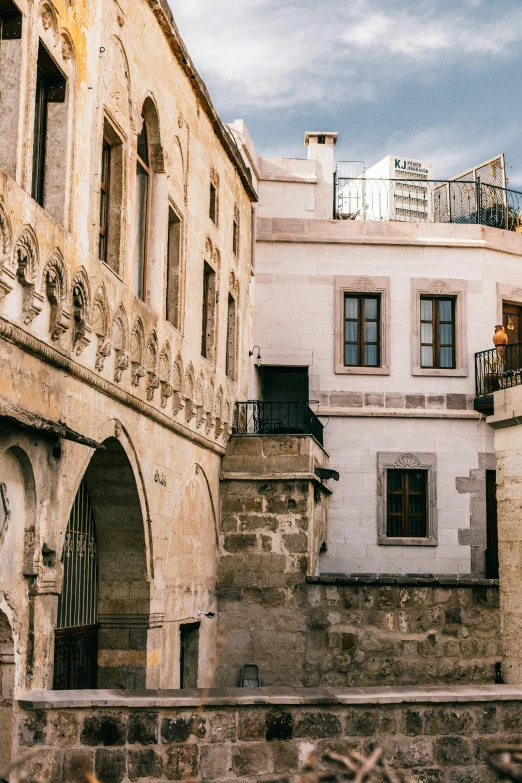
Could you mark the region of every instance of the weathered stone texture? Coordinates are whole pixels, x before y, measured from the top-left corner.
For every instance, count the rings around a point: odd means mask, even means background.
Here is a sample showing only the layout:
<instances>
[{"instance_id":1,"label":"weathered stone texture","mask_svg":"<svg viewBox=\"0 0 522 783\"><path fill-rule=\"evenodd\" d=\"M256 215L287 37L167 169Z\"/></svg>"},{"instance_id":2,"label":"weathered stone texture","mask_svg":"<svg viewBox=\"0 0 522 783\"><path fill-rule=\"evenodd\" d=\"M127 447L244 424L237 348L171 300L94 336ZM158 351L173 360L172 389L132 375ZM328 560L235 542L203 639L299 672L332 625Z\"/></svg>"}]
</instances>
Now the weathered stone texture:
<instances>
[{"instance_id":1,"label":"weathered stone texture","mask_svg":"<svg viewBox=\"0 0 522 783\"><path fill-rule=\"evenodd\" d=\"M94 771L101 783L118 783L124 779L170 781L190 778L199 781L248 781L270 775L295 772L311 752L321 757L327 750L342 754L353 749L368 755L377 740L383 746L388 762L398 772L411 771L411 780L420 783L492 783L495 779L486 764L486 750L489 744L516 740L522 730L522 701L463 701L456 704L436 702L438 696L428 693L426 702L386 703L393 690L386 692L386 699L359 704L341 704L325 690L292 691L294 697L312 701L320 699L322 703L314 706L281 704L237 705L231 693L227 693L228 706L221 704L215 708L202 706L191 711L159 707L157 715L162 726L185 726L183 741L167 741L150 731L149 713L127 707L121 708L123 724L129 726L127 740L117 748L106 748L99 732L97 744L87 749L76 740L65 752L51 742L42 746L41 757L31 763L36 771L75 783L87 772ZM108 726L113 714L99 707L92 716L85 710L51 710L40 719L42 726L64 725L74 715L83 736L94 738L93 726ZM145 725L150 746L144 747L132 741L131 727ZM18 727L32 725L32 711L22 711ZM209 731L186 735L192 726L209 727ZM495 699L494 693L482 697L477 690L473 698ZM337 690L340 700L350 692ZM416 700L422 691L411 689ZM238 700L246 697L238 691Z\"/></svg>"}]
</instances>

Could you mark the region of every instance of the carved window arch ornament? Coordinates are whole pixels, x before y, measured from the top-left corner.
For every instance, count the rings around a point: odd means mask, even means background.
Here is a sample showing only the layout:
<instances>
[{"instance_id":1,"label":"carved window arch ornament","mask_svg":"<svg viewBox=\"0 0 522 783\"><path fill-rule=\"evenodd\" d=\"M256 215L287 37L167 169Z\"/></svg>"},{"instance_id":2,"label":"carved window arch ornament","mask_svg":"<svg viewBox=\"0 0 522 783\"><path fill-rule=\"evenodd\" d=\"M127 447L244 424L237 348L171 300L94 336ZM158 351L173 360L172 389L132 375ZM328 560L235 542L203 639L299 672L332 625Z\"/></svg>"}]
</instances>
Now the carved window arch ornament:
<instances>
[{"instance_id":1,"label":"carved window arch ornament","mask_svg":"<svg viewBox=\"0 0 522 783\"><path fill-rule=\"evenodd\" d=\"M77 356L80 355L88 344L91 342L92 334L92 329L90 316L91 306L91 301L90 286L87 274L82 267L76 274L72 283L73 334L73 348Z\"/></svg>"},{"instance_id":2,"label":"carved window arch ornament","mask_svg":"<svg viewBox=\"0 0 522 783\"><path fill-rule=\"evenodd\" d=\"M3 206L2 200L0 203L0 302L13 288L15 280L15 274L13 268L11 249L12 235L11 224L8 215Z\"/></svg>"},{"instance_id":3,"label":"carved window arch ornament","mask_svg":"<svg viewBox=\"0 0 522 783\"><path fill-rule=\"evenodd\" d=\"M130 356L132 372L132 386L139 386L140 379L145 375L144 359L145 347L145 340L143 324L138 316L134 323L131 334L130 343Z\"/></svg>"},{"instance_id":4,"label":"carved window arch ornament","mask_svg":"<svg viewBox=\"0 0 522 783\"><path fill-rule=\"evenodd\" d=\"M148 376L147 391L147 399L149 402L153 402L155 391L160 385L160 380L157 373L158 363L158 341L156 332L153 331L147 342L145 357L145 369Z\"/></svg>"},{"instance_id":5,"label":"carved window arch ornament","mask_svg":"<svg viewBox=\"0 0 522 783\"><path fill-rule=\"evenodd\" d=\"M216 395L215 406L215 437L219 438L223 430L223 425L222 421L223 413L223 389L220 384Z\"/></svg>"},{"instance_id":6,"label":"carved window arch ornament","mask_svg":"<svg viewBox=\"0 0 522 783\"><path fill-rule=\"evenodd\" d=\"M184 390L183 381L184 377L183 366L183 361L181 356L179 353L174 364L172 380L173 394L173 413L175 417L183 407L185 403L184 398Z\"/></svg>"},{"instance_id":7,"label":"carved window arch ornament","mask_svg":"<svg viewBox=\"0 0 522 783\"><path fill-rule=\"evenodd\" d=\"M162 349L160 355L158 366L158 376L160 384L161 404L161 408L166 408L169 400L173 393L173 388L170 381L171 377L171 351L169 343L167 342Z\"/></svg>"},{"instance_id":8,"label":"carved window arch ornament","mask_svg":"<svg viewBox=\"0 0 522 783\"><path fill-rule=\"evenodd\" d=\"M196 426L198 429L202 426L204 418L205 380L201 371L196 382L194 405L196 414Z\"/></svg>"},{"instance_id":9,"label":"carved window arch ornament","mask_svg":"<svg viewBox=\"0 0 522 783\"><path fill-rule=\"evenodd\" d=\"M203 410L204 408L205 431L206 435L209 435L212 429L214 409L214 392L215 392L213 379L212 378L206 389Z\"/></svg>"},{"instance_id":10,"label":"carved window arch ornament","mask_svg":"<svg viewBox=\"0 0 522 783\"><path fill-rule=\"evenodd\" d=\"M411 278L411 303L412 317L411 344L411 371L413 376L451 376L464 377L468 375L467 341L467 299L468 281L459 279L423 278ZM432 296L452 297L455 301L454 319L455 333L454 337L455 353L455 366L451 368L435 368L421 367L421 297Z\"/></svg>"},{"instance_id":11,"label":"carved window arch ornament","mask_svg":"<svg viewBox=\"0 0 522 783\"><path fill-rule=\"evenodd\" d=\"M114 369L114 379L117 383L121 382L124 372L128 369L130 361L129 350L129 333L127 316L123 305L120 303L113 320L112 327L112 345L114 349L115 356Z\"/></svg>"},{"instance_id":12,"label":"carved window arch ornament","mask_svg":"<svg viewBox=\"0 0 522 783\"><path fill-rule=\"evenodd\" d=\"M192 363L190 361L185 374L184 386L185 404L185 417L188 424L191 421L195 414L195 410L194 406L195 400L195 384L194 371Z\"/></svg>"},{"instance_id":13,"label":"carved window arch ornament","mask_svg":"<svg viewBox=\"0 0 522 783\"><path fill-rule=\"evenodd\" d=\"M377 540L379 545L390 546L425 546L432 547L438 545L437 485L437 458L435 453L415 452L377 452ZM391 536L387 536L387 474L388 470L426 471L426 502L427 536L420 538Z\"/></svg>"},{"instance_id":14,"label":"carved window arch ornament","mask_svg":"<svg viewBox=\"0 0 522 783\"><path fill-rule=\"evenodd\" d=\"M334 308L335 328L334 341L335 363L335 373L353 375L390 375L390 352L391 348L390 333L390 315L391 311L390 298L390 278L381 276L350 275L352 276L334 276L334 288L335 304ZM361 295L367 293L379 297L379 333L380 361L378 366L346 366L344 362L344 332L345 296L350 293Z\"/></svg>"},{"instance_id":15,"label":"carved window arch ornament","mask_svg":"<svg viewBox=\"0 0 522 783\"><path fill-rule=\"evenodd\" d=\"M56 250L52 254L44 268L42 279L43 287L51 307L49 329L51 340L57 342L70 326L71 313L68 307L69 296L67 270L60 251Z\"/></svg>"},{"instance_id":16,"label":"carved window arch ornament","mask_svg":"<svg viewBox=\"0 0 522 783\"><path fill-rule=\"evenodd\" d=\"M23 322L27 325L41 312L43 305L43 295L36 290L38 274L39 255L37 239L31 227L25 227L20 234L14 249L14 259L13 264L17 280L24 289L22 311Z\"/></svg>"},{"instance_id":17,"label":"carved window arch ornament","mask_svg":"<svg viewBox=\"0 0 522 783\"><path fill-rule=\"evenodd\" d=\"M110 356L112 351L112 345L110 333L110 327L111 321L109 304L105 288L102 284L96 293L93 305L92 328L98 339L95 367L99 372L103 371L106 358Z\"/></svg>"},{"instance_id":18,"label":"carved window arch ornament","mask_svg":"<svg viewBox=\"0 0 522 783\"><path fill-rule=\"evenodd\" d=\"M147 130L151 168L157 173L164 173L165 169L164 154L161 139L159 115L156 103L152 96L148 94L143 103L142 110L142 114L146 124Z\"/></svg>"}]
</instances>

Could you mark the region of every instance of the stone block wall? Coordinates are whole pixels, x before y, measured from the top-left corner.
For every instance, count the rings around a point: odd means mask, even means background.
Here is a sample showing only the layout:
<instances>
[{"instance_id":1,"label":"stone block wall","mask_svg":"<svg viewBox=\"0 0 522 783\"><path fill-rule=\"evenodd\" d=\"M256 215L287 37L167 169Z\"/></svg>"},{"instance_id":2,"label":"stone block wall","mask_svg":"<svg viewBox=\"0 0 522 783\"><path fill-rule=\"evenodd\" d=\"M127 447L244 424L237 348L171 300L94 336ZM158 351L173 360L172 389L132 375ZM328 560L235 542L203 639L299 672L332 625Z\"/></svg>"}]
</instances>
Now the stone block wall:
<instances>
[{"instance_id":1,"label":"stone block wall","mask_svg":"<svg viewBox=\"0 0 522 783\"><path fill-rule=\"evenodd\" d=\"M274 587L220 587L219 592L219 617L226 630L226 645L220 652L219 685L234 686L239 683L240 666L244 663L258 663L263 685L330 686L411 685L455 683L494 683L495 665L502 660L497 586L492 580L424 579L374 578L310 577L296 584Z\"/></svg>"},{"instance_id":2,"label":"stone block wall","mask_svg":"<svg viewBox=\"0 0 522 783\"><path fill-rule=\"evenodd\" d=\"M85 773L94 773L101 783L143 780L249 781L296 772L313 753L359 751L367 755L378 741L383 746L387 760L397 771L412 770L415 783L492 783L497 779L485 763L487 745L500 742L517 743L522 739L522 691L506 686L483 688L425 688L399 692L392 689L359 689L356 694L347 689L278 689L210 691L200 700L198 692L129 692L126 698L114 691L27 694L20 703L17 725L17 751L38 747L42 751L27 763L28 770L45 781L83 782Z\"/></svg>"}]
</instances>

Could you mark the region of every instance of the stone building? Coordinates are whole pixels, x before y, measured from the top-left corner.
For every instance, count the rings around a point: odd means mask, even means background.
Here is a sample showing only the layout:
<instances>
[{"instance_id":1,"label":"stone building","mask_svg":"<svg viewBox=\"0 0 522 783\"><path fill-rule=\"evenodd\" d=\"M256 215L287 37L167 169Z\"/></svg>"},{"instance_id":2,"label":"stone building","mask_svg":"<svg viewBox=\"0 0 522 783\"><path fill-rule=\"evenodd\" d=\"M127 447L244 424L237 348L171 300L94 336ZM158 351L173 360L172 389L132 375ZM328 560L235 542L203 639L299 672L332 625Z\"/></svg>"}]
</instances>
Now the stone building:
<instances>
[{"instance_id":1,"label":"stone building","mask_svg":"<svg viewBox=\"0 0 522 783\"><path fill-rule=\"evenodd\" d=\"M4 0L0 5L0 367L0 675L1 689L0 734L7 736L13 695L34 687L203 687L212 676L216 624L202 612L216 612L215 586L220 464L231 430L235 400L247 396L252 324L249 290L252 271L252 211L257 193L231 133L223 126L181 40L167 4L157 0L130 2L107 0Z\"/></svg>"}]
</instances>

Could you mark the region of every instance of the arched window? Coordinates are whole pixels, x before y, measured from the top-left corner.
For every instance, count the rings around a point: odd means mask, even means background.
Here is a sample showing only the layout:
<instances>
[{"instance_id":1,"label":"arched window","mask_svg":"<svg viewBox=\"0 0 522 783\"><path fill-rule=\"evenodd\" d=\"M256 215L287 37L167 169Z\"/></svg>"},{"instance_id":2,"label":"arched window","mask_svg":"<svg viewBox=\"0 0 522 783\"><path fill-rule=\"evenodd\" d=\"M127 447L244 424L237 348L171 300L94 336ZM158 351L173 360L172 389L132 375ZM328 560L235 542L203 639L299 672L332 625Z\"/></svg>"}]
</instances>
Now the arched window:
<instances>
[{"instance_id":1,"label":"arched window","mask_svg":"<svg viewBox=\"0 0 522 783\"><path fill-rule=\"evenodd\" d=\"M59 597L57 626L55 634L54 690L70 689L95 688L97 679L98 628L98 563L94 517L85 479L80 486L71 511L66 534L62 559L64 572L62 592Z\"/></svg>"},{"instance_id":2,"label":"arched window","mask_svg":"<svg viewBox=\"0 0 522 783\"><path fill-rule=\"evenodd\" d=\"M134 250L132 272L132 292L141 299L145 300L146 281L147 242L150 191L149 141L148 140L147 125L144 117L142 117L142 125L137 144L136 179L135 212L134 219Z\"/></svg>"}]
</instances>

